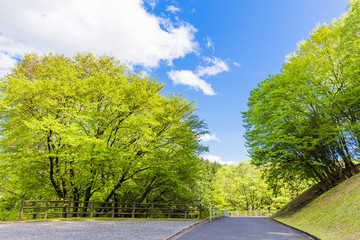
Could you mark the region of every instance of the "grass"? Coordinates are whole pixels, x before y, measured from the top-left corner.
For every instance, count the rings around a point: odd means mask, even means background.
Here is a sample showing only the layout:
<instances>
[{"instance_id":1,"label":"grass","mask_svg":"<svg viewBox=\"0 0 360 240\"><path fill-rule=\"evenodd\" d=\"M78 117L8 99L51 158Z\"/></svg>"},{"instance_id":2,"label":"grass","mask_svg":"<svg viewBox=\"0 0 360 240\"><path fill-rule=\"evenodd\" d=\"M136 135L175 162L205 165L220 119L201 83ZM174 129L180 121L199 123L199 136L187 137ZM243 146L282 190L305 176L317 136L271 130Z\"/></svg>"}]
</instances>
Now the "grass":
<instances>
[{"instance_id":1,"label":"grass","mask_svg":"<svg viewBox=\"0 0 360 240\"><path fill-rule=\"evenodd\" d=\"M324 240L356 240L360 239L360 174L358 174L343 182L330 190L319 196L319 192L316 193L315 188L309 190L284 207L284 209L273 216L277 220L312 234ZM304 202L301 198L307 198ZM296 203L300 205L299 207Z\"/></svg>"}]
</instances>

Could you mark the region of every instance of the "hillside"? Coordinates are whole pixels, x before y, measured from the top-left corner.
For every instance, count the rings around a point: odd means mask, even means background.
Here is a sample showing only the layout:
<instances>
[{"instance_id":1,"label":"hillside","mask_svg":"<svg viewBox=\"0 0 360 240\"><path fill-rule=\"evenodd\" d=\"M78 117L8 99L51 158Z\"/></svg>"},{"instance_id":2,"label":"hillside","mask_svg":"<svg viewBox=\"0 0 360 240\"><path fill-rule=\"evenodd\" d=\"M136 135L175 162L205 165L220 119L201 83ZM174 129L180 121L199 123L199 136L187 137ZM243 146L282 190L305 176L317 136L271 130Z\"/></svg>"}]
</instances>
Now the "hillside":
<instances>
[{"instance_id":1,"label":"hillside","mask_svg":"<svg viewBox=\"0 0 360 240\"><path fill-rule=\"evenodd\" d=\"M323 194L318 191L316 187L311 188L289 203L272 217L277 220L310 233L324 240L350 240L360 239L360 174L358 174L345 181Z\"/></svg>"}]
</instances>

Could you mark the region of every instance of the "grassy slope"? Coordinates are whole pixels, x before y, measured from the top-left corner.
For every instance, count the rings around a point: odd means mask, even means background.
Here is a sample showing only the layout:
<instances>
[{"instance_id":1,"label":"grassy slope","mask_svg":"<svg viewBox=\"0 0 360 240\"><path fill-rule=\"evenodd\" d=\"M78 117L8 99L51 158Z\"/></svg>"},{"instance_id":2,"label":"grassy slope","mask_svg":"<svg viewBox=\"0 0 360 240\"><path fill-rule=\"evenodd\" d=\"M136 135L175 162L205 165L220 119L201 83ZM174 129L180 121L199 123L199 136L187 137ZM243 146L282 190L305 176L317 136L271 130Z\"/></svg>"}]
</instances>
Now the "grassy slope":
<instances>
[{"instance_id":1,"label":"grassy slope","mask_svg":"<svg viewBox=\"0 0 360 240\"><path fill-rule=\"evenodd\" d=\"M273 217L278 220L294 227L301 229L314 235L324 240L346 240L350 239L355 240L360 240L360 174L358 174L343 182L337 186L321 195L317 192L315 188L310 189L291 202L275 215Z\"/></svg>"}]
</instances>

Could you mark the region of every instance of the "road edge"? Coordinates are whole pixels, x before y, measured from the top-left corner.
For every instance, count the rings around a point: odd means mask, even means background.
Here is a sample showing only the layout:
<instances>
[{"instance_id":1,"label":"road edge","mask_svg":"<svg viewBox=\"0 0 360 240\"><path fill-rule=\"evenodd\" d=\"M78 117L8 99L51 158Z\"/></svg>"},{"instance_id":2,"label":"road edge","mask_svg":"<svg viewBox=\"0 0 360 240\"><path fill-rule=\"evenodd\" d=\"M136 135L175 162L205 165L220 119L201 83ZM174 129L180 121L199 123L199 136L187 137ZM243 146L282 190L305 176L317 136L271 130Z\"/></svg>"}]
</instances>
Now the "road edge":
<instances>
[{"instance_id":1,"label":"road edge","mask_svg":"<svg viewBox=\"0 0 360 240\"><path fill-rule=\"evenodd\" d=\"M288 227L300 232L310 237L315 240L321 240L321 239L311 234L300 229L296 228L284 223L272 218L268 218L276 222Z\"/></svg>"},{"instance_id":2,"label":"road edge","mask_svg":"<svg viewBox=\"0 0 360 240\"><path fill-rule=\"evenodd\" d=\"M210 221L209 219L204 219L206 220L203 220L199 222L193 224L188 227L183 229L177 233L173 235L166 239L167 240L176 240L180 237L194 228L203 224Z\"/></svg>"}]
</instances>

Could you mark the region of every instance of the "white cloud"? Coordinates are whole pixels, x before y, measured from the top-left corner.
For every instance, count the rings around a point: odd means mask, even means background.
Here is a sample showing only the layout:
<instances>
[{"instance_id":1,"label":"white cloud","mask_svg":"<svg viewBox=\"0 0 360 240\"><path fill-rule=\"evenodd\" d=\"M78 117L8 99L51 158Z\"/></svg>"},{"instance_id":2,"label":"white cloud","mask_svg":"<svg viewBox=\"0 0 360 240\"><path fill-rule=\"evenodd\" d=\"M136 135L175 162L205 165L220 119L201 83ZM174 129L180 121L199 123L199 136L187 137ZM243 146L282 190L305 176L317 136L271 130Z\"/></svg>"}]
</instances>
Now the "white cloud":
<instances>
[{"instance_id":1,"label":"white cloud","mask_svg":"<svg viewBox=\"0 0 360 240\"><path fill-rule=\"evenodd\" d=\"M177 71L173 70L167 73L172 80L174 84L181 84L189 86L197 90L202 90L205 95L216 95L215 91L212 89L211 84L200 78L200 77L213 76L225 71L228 72L229 68L225 62L218 58L206 58L205 61L209 64L213 64L210 66L198 66L194 72L189 70L183 70Z\"/></svg>"},{"instance_id":2,"label":"white cloud","mask_svg":"<svg viewBox=\"0 0 360 240\"><path fill-rule=\"evenodd\" d=\"M19 43L17 43L5 37L0 35L0 76L2 76L8 73L10 73L10 68L14 66L17 61L16 59L20 59L22 56L23 52L28 51L28 50L23 44Z\"/></svg>"},{"instance_id":3,"label":"white cloud","mask_svg":"<svg viewBox=\"0 0 360 240\"><path fill-rule=\"evenodd\" d=\"M42 53L56 52L71 56L81 51L90 51L96 54L111 53L119 59L134 65L140 65L150 68L158 67L161 61L170 62L175 59L185 57L188 53L198 52L198 45L194 35L197 30L191 24L179 21L175 22L156 16L146 12L143 0L109 0L105 1L97 0L66 0L62 1L24 0L3 1L0 10L0 55L2 59L0 69L8 68L9 61L5 59L7 55L12 58L27 51L34 51ZM146 0L154 8L158 0Z\"/></svg>"},{"instance_id":4,"label":"white cloud","mask_svg":"<svg viewBox=\"0 0 360 240\"><path fill-rule=\"evenodd\" d=\"M206 38L207 44L206 42L206 47L212 49L213 52L215 52L214 44L212 40L208 35Z\"/></svg>"},{"instance_id":5,"label":"white cloud","mask_svg":"<svg viewBox=\"0 0 360 240\"><path fill-rule=\"evenodd\" d=\"M225 71L226 72L230 71L229 70L229 68L227 64L222 60L214 57L215 58L207 58L205 59L207 62L212 64L212 66L205 66L207 67L199 66L196 70L196 74L198 77L207 76L213 76Z\"/></svg>"},{"instance_id":6,"label":"white cloud","mask_svg":"<svg viewBox=\"0 0 360 240\"><path fill-rule=\"evenodd\" d=\"M215 134L209 135L211 134L203 134L205 135L201 135L199 138L200 140L206 142L214 140L215 141L220 142L222 141L218 138L217 138Z\"/></svg>"},{"instance_id":7,"label":"white cloud","mask_svg":"<svg viewBox=\"0 0 360 240\"><path fill-rule=\"evenodd\" d=\"M176 12L180 12L181 11L180 8L178 8L172 5L169 5L166 9L166 11L168 11L175 14Z\"/></svg>"},{"instance_id":8,"label":"white cloud","mask_svg":"<svg viewBox=\"0 0 360 240\"><path fill-rule=\"evenodd\" d=\"M234 61L233 64L237 67L241 67L241 64L237 62Z\"/></svg>"},{"instance_id":9,"label":"white cloud","mask_svg":"<svg viewBox=\"0 0 360 240\"><path fill-rule=\"evenodd\" d=\"M10 56L5 53L0 53L0 77L6 75L8 73L10 73L10 67L14 66L16 62L17 61Z\"/></svg>"},{"instance_id":10,"label":"white cloud","mask_svg":"<svg viewBox=\"0 0 360 240\"><path fill-rule=\"evenodd\" d=\"M194 89L198 91L198 90L202 90L205 95L214 95L216 94L209 83L201 79L197 76L191 71L186 70L182 70L180 71L173 71L167 72L171 80L172 78L173 83L177 85L178 84L189 86Z\"/></svg>"},{"instance_id":11,"label":"white cloud","mask_svg":"<svg viewBox=\"0 0 360 240\"><path fill-rule=\"evenodd\" d=\"M200 156L202 157L202 158L210 161L211 162L216 162L223 165L236 165L237 163L233 161L223 161L221 157L219 156L209 155Z\"/></svg>"},{"instance_id":12,"label":"white cloud","mask_svg":"<svg viewBox=\"0 0 360 240\"><path fill-rule=\"evenodd\" d=\"M145 0L145 2L147 2L152 8L153 10L158 2L158 0Z\"/></svg>"}]
</instances>

